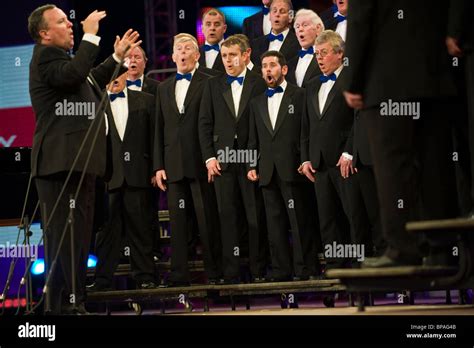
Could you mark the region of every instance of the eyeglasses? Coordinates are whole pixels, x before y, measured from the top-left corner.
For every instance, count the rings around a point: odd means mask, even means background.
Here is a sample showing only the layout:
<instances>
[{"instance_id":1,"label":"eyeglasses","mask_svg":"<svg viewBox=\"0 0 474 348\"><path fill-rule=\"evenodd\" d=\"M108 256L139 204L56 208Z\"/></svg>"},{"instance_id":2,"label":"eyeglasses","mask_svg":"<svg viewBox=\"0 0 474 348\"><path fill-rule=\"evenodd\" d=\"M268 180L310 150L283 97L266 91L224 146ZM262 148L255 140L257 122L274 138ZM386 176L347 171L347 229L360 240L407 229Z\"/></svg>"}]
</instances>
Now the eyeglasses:
<instances>
[{"instance_id":1,"label":"eyeglasses","mask_svg":"<svg viewBox=\"0 0 474 348\"><path fill-rule=\"evenodd\" d=\"M317 57L321 56L319 57L325 58L330 52L331 54L331 52L325 49L322 50L316 50L315 53L316 57Z\"/></svg>"}]
</instances>

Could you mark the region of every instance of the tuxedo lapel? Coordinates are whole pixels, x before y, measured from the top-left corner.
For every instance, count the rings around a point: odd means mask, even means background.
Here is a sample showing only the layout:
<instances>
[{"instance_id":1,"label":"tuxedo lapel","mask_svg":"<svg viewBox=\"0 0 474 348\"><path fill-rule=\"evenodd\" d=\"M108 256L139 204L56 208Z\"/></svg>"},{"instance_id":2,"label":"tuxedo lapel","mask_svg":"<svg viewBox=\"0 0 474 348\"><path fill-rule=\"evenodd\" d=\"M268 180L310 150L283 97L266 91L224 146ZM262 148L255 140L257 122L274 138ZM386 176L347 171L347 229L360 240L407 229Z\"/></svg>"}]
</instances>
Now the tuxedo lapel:
<instances>
[{"instance_id":1,"label":"tuxedo lapel","mask_svg":"<svg viewBox=\"0 0 474 348\"><path fill-rule=\"evenodd\" d=\"M279 129L283 123L288 114L289 108L291 102L291 98L293 94L293 88L289 85L287 85L287 87L284 93L279 109L277 116L274 132L274 135L276 135Z\"/></svg>"},{"instance_id":2,"label":"tuxedo lapel","mask_svg":"<svg viewBox=\"0 0 474 348\"><path fill-rule=\"evenodd\" d=\"M336 94L340 91L341 78L343 75L343 71L345 70L342 70L335 82L329 93L325 104L321 115L322 118L329 107L333 100Z\"/></svg>"},{"instance_id":3,"label":"tuxedo lapel","mask_svg":"<svg viewBox=\"0 0 474 348\"><path fill-rule=\"evenodd\" d=\"M313 55L313 59L309 65L306 71L305 75L303 79L303 85L311 79L315 74L318 69L318 64L314 56Z\"/></svg>"},{"instance_id":4,"label":"tuxedo lapel","mask_svg":"<svg viewBox=\"0 0 474 348\"><path fill-rule=\"evenodd\" d=\"M236 117L235 110L232 93L231 87L226 81L226 75L221 76L222 91L223 97L226 103L228 108L229 108L230 114L234 119L234 122Z\"/></svg>"},{"instance_id":5,"label":"tuxedo lapel","mask_svg":"<svg viewBox=\"0 0 474 348\"><path fill-rule=\"evenodd\" d=\"M263 119L264 124L271 135L273 136L274 132L272 128L270 117L268 109L268 98L264 95L257 97L259 98L257 104L259 108L259 113L258 111L259 116Z\"/></svg>"},{"instance_id":6,"label":"tuxedo lapel","mask_svg":"<svg viewBox=\"0 0 474 348\"><path fill-rule=\"evenodd\" d=\"M174 75L173 77L166 89L167 90L168 102L172 105L172 109L179 118L180 114L176 101L175 89L176 87L176 80Z\"/></svg>"},{"instance_id":7,"label":"tuxedo lapel","mask_svg":"<svg viewBox=\"0 0 474 348\"><path fill-rule=\"evenodd\" d=\"M319 119L322 116L320 112L319 99L319 91L321 87L321 81L318 79L316 83L316 86L314 95L310 96L314 108L315 114Z\"/></svg>"},{"instance_id":8,"label":"tuxedo lapel","mask_svg":"<svg viewBox=\"0 0 474 348\"><path fill-rule=\"evenodd\" d=\"M239 106L237 121L238 122L245 108L245 105L247 105L249 100L250 100L253 89L253 87L255 83L255 76L252 76L252 75L248 70L244 79L242 92L240 101Z\"/></svg>"},{"instance_id":9,"label":"tuxedo lapel","mask_svg":"<svg viewBox=\"0 0 474 348\"><path fill-rule=\"evenodd\" d=\"M186 110L194 96L198 93L195 92L201 87L201 83L203 79L203 76L196 70L191 80L190 85L186 94L185 100L183 106L184 104L184 109Z\"/></svg>"},{"instance_id":10,"label":"tuxedo lapel","mask_svg":"<svg viewBox=\"0 0 474 348\"><path fill-rule=\"evenodd\" d=\"M133 119L137 112L138 107L137 102L132 93L128 89L127 93L128 113L126 126L123 139L127 139L128 134L130 134L133 128L135 123Z\"/></svg>"}]
</instances>

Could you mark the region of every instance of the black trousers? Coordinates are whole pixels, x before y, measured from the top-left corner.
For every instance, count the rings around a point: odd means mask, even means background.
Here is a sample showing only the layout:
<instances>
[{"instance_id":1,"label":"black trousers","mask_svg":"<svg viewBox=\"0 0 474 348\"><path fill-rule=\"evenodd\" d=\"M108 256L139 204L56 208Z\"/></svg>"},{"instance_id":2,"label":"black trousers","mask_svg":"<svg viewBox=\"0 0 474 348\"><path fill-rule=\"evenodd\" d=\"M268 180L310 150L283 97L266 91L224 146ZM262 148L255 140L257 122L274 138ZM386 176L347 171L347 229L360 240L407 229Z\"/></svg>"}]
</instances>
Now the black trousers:
<instances>
[{"instance_id":1,"label":"black trousers","mask_svg":"<svg viewBox=\"0 0 474 348\"><path fill-rule=\"evenodd\" d=\"M129 255L131 267L134 279L138 282L154 281L153 241L153 237L151 229L152 224L151 207L151 194L150 189L129 187L125 184L120 188L109 192L108 215L109 220L106 228L99 232L96 237L96 252L98 259L96 267L96 282L106 286L110 286L112 282L114 273L120 260L121 251L123 250L125 238L130 249L125 251L125 255Z\"/></svg>"},{"instance_id":2,"label":"black trousers","mask_svg":"<svg viewBox=\"0 0 474 348\"><path fill-rule=\"evenodd\" d=\"M321 238L325 255L326 265L326 269L345 267L344 266L347 260L345 258L327 257L326 252L327 248L332 247L334 242L337 244L344 244L350 241L350 224L349 220L350 216L349 206L347 196L347 186L340 173L339 167L328 167L323 163L316 171L314 184L318 205Z\"/></svg>"},{"instance_id":3,"label":"black trousers","mask_svg":"<svg viewBox=\"0 0 474 348\"><path fill-rule=\"evenodd\" d=\"M240 246L241 232L239 227L243 225L239 207L243 206L245 214L248 230L250 271L253 277L261 277L265 275L266 269L266 232L263 200L258 186L247 179L247 172L244 164L229 164L225 171L222 171L222 175L215 177L215 186L221 226L222 252L223 258L224 278L231 279L239 278L240 274Z\"/></svg>"},{"instance_id":4,"label":"black trousers","mask_svg":"<svg viewBox=\"0 0 474 348\"><path fill-rule=\"evenodd\" d=\"M372 166L366 166L359 161L356 166L358 171L356 174L351 175L346 179L349 204L352 224L351 235L351 243L360 244L364 244L365 257L380 256L385 252L386 247L386 243L383 237L380 219L379 208L375 179Z\"/></svg>"},{"instance_id":5,"label":"black trousers","mask_svg":"<svg viewBox=\"0 0 474 348\"><path fill-rule=\"evenodd\" d=\"M420 118L416 120L408 116L381 116L379 108L368 109L362 112L361 117L367 129L379 199L382 228L388 247L386 254L395 259L399 258L408 261L418 260L421 256L417 238L405 230L405 224L411 220L448 218L456 216L457 210L451 130L451 101L435 100L417 100L421 102ZM432 246L446 244L441 240L430 240Z\"/></svg>"},{"instance_id":6,"label":"black trousers","mask_svg":"<svg viewBox=\"0 0 474 348\"><path fill-rule=\"evenodd\" d=\"M309 216L317 212L306 209L303 188L303 183L286 182L281 180L275 167L273 173L270 183L262 188L265 205L265 209L267 220L269 244L272 263L273 277L277 279L287 279L294 275L300 277L305 277L316 274L316 252L313 235L313 231L310 229L311 223ZM292 258L290 251L291 247L289 241L286 220L289 220L291 228L292 250ZM304 260L306 256L309 260Z\"/></svg>"},{"instance_id":7,"label":"black trousers","mask_svg":"<svg viewBox=\"0 0 474 348\"><path fill-rule=\"evenodd\" d=\"M172 252L171 261L171 273L170 280L173 282L190 282L190 276L188 266L188 254L189 224L192 224L190 209L194 209L203 250L203 258L205 270L208 278L216 279L222 276L220 257L219 225L215 200L215 194L212 186L206 180L185 178L185 179L172 183L168 183L168 204L170 216L171 238L171 248Z\"/></svg>"},{"instance_id":8,"label":"black trousers","mask_svg":"<svg viewBox=\"0 0 474 348\"><path fill-rule=\"evenodd\" d=\"M41 208L42 216L52 219L45 233L46 268L49 270L57 252L59 252L55 270L51 277L48 296L50 302L51 314L61 314L63 310L74 302L78 304L85 301L85 287L88 255L92 231L95 197L95 188L96 176L89 174L85 175L78 197L75 202L70 202L70 196L75 194L80 180L80 173L73 173L57 206L55 213L51 216L53 207L60 193L68 173L61 173L35 179ZM61 248L59 249L60 242L70 211L70 206L74 206L73 225L74 234L73 245L71 249L71 232L68 226ZM73 270L75 271L76 289L76 297L73 296L72 275ZM74 250L74 261L70 258ZM42 221L44 228L47 221Z\"/></svg>"}]
</instances>

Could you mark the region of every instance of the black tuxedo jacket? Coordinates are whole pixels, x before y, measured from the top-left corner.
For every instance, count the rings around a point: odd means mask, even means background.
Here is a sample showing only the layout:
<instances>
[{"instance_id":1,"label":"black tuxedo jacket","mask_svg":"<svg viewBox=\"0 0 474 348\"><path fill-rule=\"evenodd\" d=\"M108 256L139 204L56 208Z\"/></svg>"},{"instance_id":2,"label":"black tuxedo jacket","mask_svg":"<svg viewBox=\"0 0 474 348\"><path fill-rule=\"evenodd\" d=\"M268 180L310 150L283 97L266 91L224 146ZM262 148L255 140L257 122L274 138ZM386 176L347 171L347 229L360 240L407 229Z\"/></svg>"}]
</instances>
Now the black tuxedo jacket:
<instances>
[{"instance_id":1,"label":"black tuxedo jacket","mask_svg":"<svg viewBox=\"0 0 474 348\"><path fill-rule=\"evenodd\" d=\"M151 186L150 180L154 173L152 169L152 157L155 117L154 105L155 101L153 95L143 92L127 89L128 113L128 117L123 140L119 136L114 120L112 111L109 104L107 108L107 114L109 129L108 135L107 160L107 173L106 180L108 183L108 189L111 190L122 187L125 182L129 187L146 188Z\"/></svg>"},{"instance_id":2,"label":"black tuxedo jacket","mask_svg":"<svg viewBox=\"0 0 474 348\"><path fill-rule=\"evenodd\" d=\"M251 42L254 39L264 35L263 30L263 20L264 16L262 11L260 11L251 16L244 19L243 24L243 34L245 34Z\"/></svg>"},{"instance_id":3,"label":"black tuxedo jacket","mask_svg":"<svg viewBox=\"0 0 474 348\"><path fill-rule=\"evenodd\" d=\"M304 115L302 120L301 135L301 144L302 162L311 161L313 168L318 169L323 162L329 167L335 167L344 149L351 131L354 117L354 111L346 103L342 92L342 88L345 72L343 68L328 96L322 113L320 113L318 95L321 86L321 82L319 76L308 82L306 86L306 98Z\"/></svg>"},{"instance_id":4,"label":"black tuxedo jacket","mask_svg":"<svg viewBox=\"0 0 474 348\"><path fill-rule=\"evenodd\" d=\"M474 22L472 19L474 15L474 2L467 0L456 0L450 2L450 6L448 28L448 35L459 40L461 47L468 53L472 54L474 49Z\"/></svg>"},{"instance_id":5,"label":"black tuxedo jacket","mask_svg":"<svg viewBox=\"0 0 474 348\"><path fill-rule=\"evenodd\" d=\"M221 53L219 52L215 60L214 64L211 68L207 68L209 69L216 70L221 72L225 72L224 63L223 65ZM202 45L199 50L200 52L200 56L199 61L200 67L206 67L206 63L204 47Z\"/></svg>"},{"instance_id":6,"label":"black tuxedo jacket","mask_svg":"<svg viewBox=\"0 0 474 348\"><path fill-rule=\"evenodd\" d=\"M291 27L280 49L280 51L285 57L288 63L293 57L298 56L298 53L300 46L295 33ZM264 35L254 39L251 43L252 50L251 59L254 64L259 67L261 66L261 55L267 51L268 51L270 42L267 35Z\"/></svg>"},{"instance_id":7,"label":"black tuxedo jacket","mask_svg":"<svg viewBox=\"0 0 474 348\"><path fill-rule=\"evenodd\" d=\"M307 82L317 76L321 74L321 72L315 56L313 55L314 58L309 65L304 77L302 87L304 88ZM296 77L295 73L299 59L298 55L294 56L288 63L288 73L286 77L287 81L295 85L297 84Z\"/></svg>"},{"instance_id":8,"label":"black tuxedo jacket","mask_svg":"<svg viewBox=\"0 0 474 348\"><path fill-rule=\"evenodd\" d=\"M200 108L199 123L199 136L202 154L202 159L204 162L211 157L217 157L217 150L234 149L234 140L237 140L239 149L246 149L248 140L249 126L249 102L251 98L265 91L266 85L263 79L257 74L247 70L243 85L243 88L239 108L238 115L235 115L231 86L226 82L227 76L223 75L209 79L205 87ZM227 167L227 163L220 163L223 170Z\"/></svg>"},{"instance_id":9,"label":"black tuxedo jacket","mask_svg":"<svg viewBox=\"0 0 474 348\"><path fill-rule=\"evenodd\" d=\"M302 181L303 177L297 172L300 162L301 156L300 149L301 119L303 114L305 93L303 89L291 84L287 84L279 109L274 130L272 127L268 110L268 98L264 93L254 98L250 104L250 129L248 147L251 150L258 150L259 155L258 166L257 170L260 176L259 183L262 187L270 183L273 173L275 167L281 179L288 182ZM253 169L250 165L248 169Z\"/></svg>"},{"instance_id":10,"label":"black tuxedo jacket","mask_svg":"<svg viewBox=\"0 0 474 348\"><path fill-rule=\"evenodd\" d=\"M97 67L92 68L99 51L99 47L87 41L82 41L73 59L65 51L59 48L39 44L35 45L30 66L30 76L29 87L32 104L36 117L36 127L34 135L31 162L31 171L33 176L44 176L70 170L93 117L89 115L72 115L62 116L58 115L58 103L75 103L70 105L93 105L96 112L100 101L93 87L87 80L89 72L97 83L99 89L103 89L109 81L117 64L111 56ZM86 172L100 176L104 175L105 169L106 147L105 124L102 113L94 124L101 127L94 149ZM90 136L75 167L75 171L82 171L87 155L91 148L92 136ZM121 72L126 71L121 67Z\"/></svg>"},{"instance_id":11,"label":"black tuxedo jacket","mask_svg":"<svg viewBox=\"0 0 474 348\"><path fill-rule=\"evenodd\" d=\"M451 96L456 93L452 75L452 57L448 56L445 41L447 30L448 2L435 2L424 0L413 1L407 0L386 1L364 0L351 0L347 34L346 55L350 62L347 73L347 84L344 88L351 92L363 94L365 107L378 106L389 99L396 100L414 100L418 101L422 98L434 98ZM403 9L404 17L401 21L398 17L399 9ZM423 14L422 18L417 14Z\"/></svg>"},{"instance_id":12,"label":"black tuxedo jacket","mask_svg":"<svg viewBox=\"0 0 474 348\"><path fill-rule=\"evenodd\" d=\"M156 101L156 117L154 156L154 170L166 170L167 177L167 181L171 183L187 178L198 178L203 179L207 178L206 168L203 164L199 143L198 126L199 110L205 83L209 76L197 69L192 78L184 103L184 114L180 114L175 99L176 74L174 74L160 84Z\"/></svg>"},{"instance_id":13,"label":"black tuxedo jacket","mask_svg":"<svg viewBox=\"0 0 474 348\"><path fill-rule=\"evenodd\" d=\"M353 155L353 164L356 168L360 162L367 166L372 165L372 162L369 145L367 131L363 121L361 117L363 117L359 111L355 111L354 117L354 121L353 125L352 130L346 144L344 151L352 155Z\"/></svg>"},{"instance_id":14,"label":"black tuxedo jacket","mask_svg":"<svg viewBox=\"0 0 474 348\"><path fill-rule=\"evenodd\" d=\"M160 82L154 79L145 76L143 81L142 92L143 92L156 96L158 87Z\"/></svg>"}]
</instances>

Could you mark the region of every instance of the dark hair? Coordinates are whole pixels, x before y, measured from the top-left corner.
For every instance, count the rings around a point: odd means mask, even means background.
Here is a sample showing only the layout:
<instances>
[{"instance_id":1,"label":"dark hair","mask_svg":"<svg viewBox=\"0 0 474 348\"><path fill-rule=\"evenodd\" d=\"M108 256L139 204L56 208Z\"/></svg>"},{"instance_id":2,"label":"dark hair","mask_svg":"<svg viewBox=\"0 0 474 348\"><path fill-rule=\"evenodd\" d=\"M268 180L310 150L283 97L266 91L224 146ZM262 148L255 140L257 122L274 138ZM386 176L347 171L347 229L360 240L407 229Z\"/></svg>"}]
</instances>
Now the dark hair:
<instances>
[{"instance_id":1,"label":"dark hair","mask_svg":"<svg viewBox=\"0 0 474 348\"><path fill-rule=\"evenodd\" d=\"M47 4L37 8L32 12L28 18L28 30L30 35L35 42L40 43L41 41L41 37L38 33L42 30L47 29L47 24L44 19L43 15L45 11L56 8L56 6L52 4Z\"/></svg>"},{"instance_id":2,"label":"dark hair","mask_svg":"<svg viewBox=\"0 0 474 348\"><path fill-rule=\"evenodd\" d=\"M277 57L278 61L281 66L287 65L287 62L285 57L281 52L277 51L267 51L261 55L260 61L262 62L264 58L269 57Z\"/></svg>"}]
</instances>

